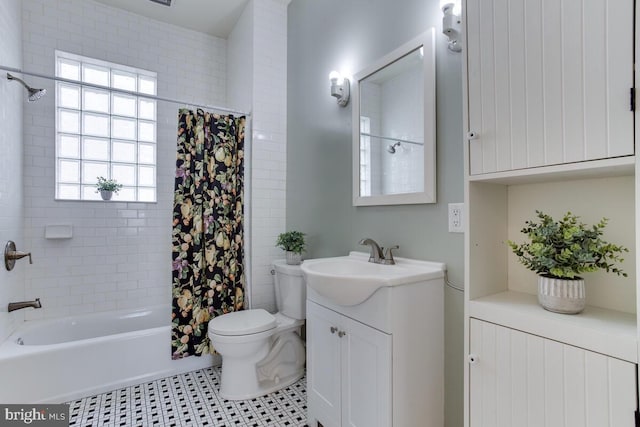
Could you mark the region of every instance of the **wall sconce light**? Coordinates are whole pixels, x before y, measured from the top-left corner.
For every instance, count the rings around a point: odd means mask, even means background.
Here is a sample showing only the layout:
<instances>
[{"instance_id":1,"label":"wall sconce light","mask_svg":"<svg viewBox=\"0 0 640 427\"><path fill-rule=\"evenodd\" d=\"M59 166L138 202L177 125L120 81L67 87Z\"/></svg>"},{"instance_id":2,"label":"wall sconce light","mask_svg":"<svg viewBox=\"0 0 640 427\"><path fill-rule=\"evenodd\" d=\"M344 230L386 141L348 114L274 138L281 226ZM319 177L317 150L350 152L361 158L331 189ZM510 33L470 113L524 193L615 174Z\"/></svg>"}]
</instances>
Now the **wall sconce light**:
<instances>
[{"instance_id":1,"label":"wall sconce light","mask_svg":"<svg viewBox=\"0 0 640 427\"><path fill-rule=\"evenodd\" d=\"M337 101L340 106L345 107L348 103L350 96L350 82L348 78L343 77L336 71L332 71L329 76L331 84L330 88L331 92L331 96L337 98Z\"/></svg>"},{"instance_id":2,"label":"wall sconce light","mask_svg":"<svg viewBox=\"0 0 640 427\"><path fill-rule=\"evenodd\" d=\"M449 38L448 45L448 49L454 52L461 52L462 48L460 39L461 33L461 27L460 0L440 0L440 5L444 15L442 23L443 23L443 33Z\"/></svg>"}]
</instances>

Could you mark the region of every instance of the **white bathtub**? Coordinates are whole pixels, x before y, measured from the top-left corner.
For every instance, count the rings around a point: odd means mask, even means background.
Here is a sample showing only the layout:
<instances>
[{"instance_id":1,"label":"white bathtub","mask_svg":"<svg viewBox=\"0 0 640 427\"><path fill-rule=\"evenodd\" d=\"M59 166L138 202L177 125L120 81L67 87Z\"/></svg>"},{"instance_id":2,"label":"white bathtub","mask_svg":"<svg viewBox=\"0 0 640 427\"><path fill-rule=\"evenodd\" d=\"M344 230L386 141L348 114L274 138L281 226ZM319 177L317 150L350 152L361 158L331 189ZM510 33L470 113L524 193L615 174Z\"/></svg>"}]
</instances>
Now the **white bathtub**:
<instances>
[{"instance_id":1,"label":"white bathtub","mask_svg":"<svg viewBox=\"0 0 640 427\"><path fill-rule=\"evenodd\" d=\"M219 364L220 360L218 356L190 357L175 361L171 359L170 323L171 311L166 305L143 309L98 313L48 320L26 322L0 346L0 403L59 403L131 385Z\"/></svg>"}]
</instances>

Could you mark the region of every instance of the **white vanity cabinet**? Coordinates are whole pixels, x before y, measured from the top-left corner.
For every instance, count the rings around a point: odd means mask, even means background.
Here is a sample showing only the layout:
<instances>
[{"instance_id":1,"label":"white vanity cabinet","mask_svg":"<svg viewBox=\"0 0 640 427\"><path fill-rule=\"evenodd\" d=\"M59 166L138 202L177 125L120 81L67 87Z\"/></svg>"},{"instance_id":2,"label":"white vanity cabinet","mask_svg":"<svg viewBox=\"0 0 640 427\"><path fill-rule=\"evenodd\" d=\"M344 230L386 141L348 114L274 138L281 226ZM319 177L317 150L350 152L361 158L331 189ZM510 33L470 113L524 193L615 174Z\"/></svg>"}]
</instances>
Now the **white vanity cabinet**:
<instances>
[{"instance_id":1,"label":"white vanity cabinet","mask_svg":"<svg viewBox=\"0 0 640 427\"><path fill-rule=\"evenodd\" d=\"M466 48L462 53L467 59L467 123L470 175L476 175L634 155L634 114L630 107L633 84L633 47L634 0L556 1L502 0L466 0Z\"/></svg>"},{"instance_id":2,"label":"white vanity cabinet","mask_svg":"<svg viewBox=\"0 0 640 427\"><path fill-rule=\"evenodd\" d=\"M441 272L439 277L419 282L380 288L364 301L355 305L339 305L307 285L307 398L309 427L338 427L342 426L365 427L442 427L444 423L444 284Z\"/></svg>"},{"instance_id":3,"label":"white vanity cabinet","mask_svg":"<svg viewBox=\"0 0 640 427\"><path fill-rule=\"evenodd\" d=\"M307 389L308 399L318 414L318 419L324 427L347 425L357 427L384 427L391 426L391 359L392 341L391 334L384 333L310 301L307 308L308 334L307 348L309 364L307 372L309 385Z\"/></svg>"},{"instance_id":4,"label":"white vanity cabinet","mask_svg":"<svg viewBox=\"0 0 640 427\"><path fill-rule=\"evenodd\" d=\"M501 427L524 426L575 427L593 426L604 427L631 427L635 425L634 414L636 407L636 365L622 360L479 320L471 319L470 364L469 381L471 393L470 406L470 427Z\"/></svg>"}]
</instances>

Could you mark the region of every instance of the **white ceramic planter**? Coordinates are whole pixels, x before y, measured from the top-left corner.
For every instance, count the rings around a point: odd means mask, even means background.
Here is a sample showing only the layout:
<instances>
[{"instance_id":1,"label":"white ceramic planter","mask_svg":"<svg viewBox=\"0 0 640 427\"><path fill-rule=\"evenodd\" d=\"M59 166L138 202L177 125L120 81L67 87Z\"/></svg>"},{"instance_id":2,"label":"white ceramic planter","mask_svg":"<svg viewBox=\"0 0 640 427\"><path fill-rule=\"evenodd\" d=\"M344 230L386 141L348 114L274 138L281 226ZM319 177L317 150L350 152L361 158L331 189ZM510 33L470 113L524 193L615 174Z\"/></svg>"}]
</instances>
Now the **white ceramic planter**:
<instances>
[{"instance_id":1,"label":"white ceramic planter","mask_svg":"<svg viewBox=\"0 0 640 427\"><path fill-rule=\"evenodd\" d=\"M112 191L102 190L100 192L102 200L111 200L113 192Z\"/></svg>"},{"instance_id":2,"label":"white ceramic planter","mask_svg":"<svg viewBox=\"0 0 640 427\"><path fill-rule=\"evenodd\" d=\"M289 251L286 251L286 263L290 265L297 265L301 264L302 260L302 256L301 254Z\"/></svg>"},{"instance_id":3,"label":"white ceramic planter","mask_svg":"<svg viewBox=\"0 0 640 427\"><path fill-rule=\"evenodd\" d=\"M585 308L586 302L585 284L583 279L560 279L542 276L538 276L538 300L541 306L549 311L565 314L575 314L579 313Z\"/></svg>"}]
</instances>

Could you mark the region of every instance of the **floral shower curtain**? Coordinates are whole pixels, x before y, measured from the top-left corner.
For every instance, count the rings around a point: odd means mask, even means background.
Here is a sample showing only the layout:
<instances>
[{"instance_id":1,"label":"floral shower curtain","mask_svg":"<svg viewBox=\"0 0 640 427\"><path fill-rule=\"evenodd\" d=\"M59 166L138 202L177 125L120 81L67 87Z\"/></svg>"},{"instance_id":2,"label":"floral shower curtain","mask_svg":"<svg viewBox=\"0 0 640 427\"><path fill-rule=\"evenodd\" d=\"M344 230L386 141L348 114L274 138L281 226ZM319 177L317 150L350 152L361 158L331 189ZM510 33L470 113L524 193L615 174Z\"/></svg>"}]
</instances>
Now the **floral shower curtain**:
<instances>
[{"instance_id":1,"label":"floral shower curtain","mask_svg":"<svg viewBox=\"0 0 640 427\"><path fill-rule=\"evenodd\" d=\"M226 116L197 110L179 109L172 243L173 247L172 324L172 358L177 359L192 355L202 355L213 352L207 334L208 321L218 315L242 309L244 300L243 244L244 143L245 117Z\"/></svg>"}]
</instances>

